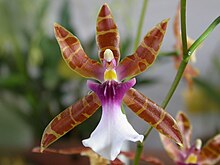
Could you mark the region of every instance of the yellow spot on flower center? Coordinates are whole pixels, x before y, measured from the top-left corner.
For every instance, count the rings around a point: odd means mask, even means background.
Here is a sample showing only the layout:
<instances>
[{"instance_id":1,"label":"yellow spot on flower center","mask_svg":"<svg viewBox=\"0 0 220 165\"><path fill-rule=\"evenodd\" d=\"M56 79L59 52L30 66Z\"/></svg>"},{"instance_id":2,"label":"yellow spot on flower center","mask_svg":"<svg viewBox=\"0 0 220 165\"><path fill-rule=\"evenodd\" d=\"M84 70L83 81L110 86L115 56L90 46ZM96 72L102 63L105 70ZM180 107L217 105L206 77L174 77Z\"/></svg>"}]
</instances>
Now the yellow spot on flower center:
<instances>
[{"instance_id":1,"label":"yellow spot on flower center","mask_svg":"<svg viewBox=\"0 0 220 165\"><path fill-rule=\"evenodd\" d=\"M185 162L185 163L190 164L188 163L195 164L197 163L197 155L193 154L190 154Z\"/></svg>"},{"instance_id":2,"label":"yellow spot on flower center","mask_svg":"<svg viewBox=\"0 0 220 165\"><path fill-rule=\"evenodd\" d=\"M198 158L196 154L192 153L188 156L188 157L186 161L185 162L185 163L190 164L196 164L198 160ZM195 143L195 146L196 150L200 150L202 145L202 141L199 139L197 139Z\"/></svg>"},{"instance_id":3,"label":"yellow spot on flower center","mask_svg":"<svg viewBox=\"0 0 220 165\"><path fill-rule=\"evenodd\" d=\"M117 81L117 75L115 70L113 69L109 69L111 70L106 70L104 74L104 79L105 81L109 80L113 80Z\"/></svg>"}]
</instances>

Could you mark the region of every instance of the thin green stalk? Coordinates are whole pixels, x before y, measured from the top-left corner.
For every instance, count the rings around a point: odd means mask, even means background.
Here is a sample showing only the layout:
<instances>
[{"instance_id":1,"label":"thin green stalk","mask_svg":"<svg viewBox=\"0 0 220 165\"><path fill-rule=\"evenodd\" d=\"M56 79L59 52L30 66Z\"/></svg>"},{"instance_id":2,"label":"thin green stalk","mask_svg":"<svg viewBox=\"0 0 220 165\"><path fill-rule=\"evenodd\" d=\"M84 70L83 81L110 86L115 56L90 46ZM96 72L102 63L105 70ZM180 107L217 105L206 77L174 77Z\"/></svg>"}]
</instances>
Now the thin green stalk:
<instances>
[{"instance_id":1,"label":"thin green stalk","mask_svg":"<svg viewBox=\"0 0 220 165\"><path fill-rule=\"evenodd\" d=\"M183 58L185 59L187 56L187 39L186 24L186 0L181 0L181 9L180 7L181 13L181 30L182 40L182 44Z\"/></svg>"},{"instance_id":2,"label":"thin green stalk","mask_svg":"<svg viewBox=\"0 0 220 165\"><path fill-rule=\"evenodd\" d=\"M137 48L139 43L142 30L144 19L147 7L147 4L148 0L143 0L142 10L141 11L141 15L139 21L138 28L137 32L134 46L134 50L136 50L136 48Z\"/></svg>"},{"instance_id":3,"label":"thin green stalk","mask_svg":"<svg viewBox=\"0 0 220 165\"><path fill-rule=\"evenodd\" d=\"M139 21L137 32L135 41L134 46L134 52L137 48L139 43L142 30L144 19L147 7L147 4L148 0L143 0L142 10L141 11L141 15ZM138 143L137 146L136 152L134 160L134 164L137 165L139 164L139 162L141 155L143 151L143 143Z\"/></svg>"},{"instance_id":4,"label":"thin green stalk","mask_svg":"<svg viewBox=\"0 0 220 165\"><path fill-rule=\"evenodd\" d=\"M220 16L218 16L209 26L202 34L191 46L188 51L189 55L191 55L195 50L206 38L215 28L220 22Z\"/></svg>"},{"instance_id":5,"label":"thin green stalk","mask_svg":"<svg viewBox=\"0 0 220 165\"><path fill-rule=\"evenodd\" d=\"M144 143L140 142L137 143L137 144L135 156L134 161L134 165L138 165L139 163L140 158L143 151Z\"/></svg>"},{"instance_id":6,"label":"thin green stalk","mask_svg":"<svg viewBox=\"0 0 220 165\"><path fill-rule=\"evenodd\" d=\"M178 56L179 54L179 52L177 51L172 51L168 52L161 52L157 55L162 57L165 56Z\"/></svg>"}]
</instances>

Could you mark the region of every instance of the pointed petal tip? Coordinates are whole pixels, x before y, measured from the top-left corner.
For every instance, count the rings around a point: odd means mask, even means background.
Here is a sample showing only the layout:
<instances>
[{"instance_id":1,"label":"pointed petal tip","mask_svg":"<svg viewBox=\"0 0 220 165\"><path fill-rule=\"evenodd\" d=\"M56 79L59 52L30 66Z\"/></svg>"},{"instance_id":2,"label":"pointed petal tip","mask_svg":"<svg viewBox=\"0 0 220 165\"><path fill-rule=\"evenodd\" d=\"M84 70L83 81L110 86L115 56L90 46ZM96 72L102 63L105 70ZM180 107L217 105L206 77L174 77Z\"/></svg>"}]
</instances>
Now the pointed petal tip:
<instances>
[{"instance_id":1,"label":"pointed petal tip","mask_svg":"<svg viewBox=\"0 0 220 165\"><path fill-rule=\"evenodd\" d=\"M136 78L133 78L125 82L123 82L124 85L125 83L127 87L127 91L128 90L136 84Z\"/></svg>"},{"instance_id":2,"label":"pointed petal tip","mask_svg":"<svg viewBox=\"0 0 220 165\"><path fill-rule=\"evenodd\" d=\"M144 135L141 135L137 136L137 137L134 142L138 142L138 141L142 143L144 140Z\"/></svg>"},{"instance_id":3,"label":"pointed petal tip","mask_svg":"<svg viewBox=\"0 0 220 165\"><path fill-rule=\"evenodd\" d=\"M44 153L43 152L45 149L42 145L40 148L40 153Z\"/></svg>"},{"instance_id":4,"label":"pointed petal tip","mask_svg":"<svg viewBox=\"0 0 220 165\"><path fill-rule=\"evenodd\" d=\"M104 17L110 14L111 14L110 8L109 7L107 3L104 3L99 12L98 16L100 17Z\"/></svg>"},{"instance_id":5,"label":"pointed petal tip","mask_svg":"<svg viewBox=\"0 0 220 165\"><path fill-rule=\"evenodd\" d=\"M164 19L160 24L161 28L165 31L166 31L167 26L170 19L171 18L166 18L168 19Z\"/></svg>"},{"instance_id":6,"label":"pointed petal tip","mask_svg":"<svg viewBox=\"0 0 220 165\"><path fill-rule=\"evenodd\" d=\"M103 6L107 6L108 8L108 4L106 3L104 3Z\"/></svg>"},{"instance_id":7,"label":"pointed petal tip","mask_svg":"<svg viewBox=\"0 0 220 165\"><path fill-rule=\"evenodd\" d=\"M184 147L183 142L176 142L178 146L179 144L180 148L183 148Z\"/></svg>"},{"instance_id":8,"label":"pointed petal tip","mask_svg":"<svg viewBox=\"0 0 220 165\"><path fill-rule=\"evenodd\" d=\"M104 3L101 8L101 10L104 9L110 9L108 4L106 3Z\"/></svg>"},{"instance_id":9,"label":"pointed petal tip","mask_svg":"<svg viewBox=\"0 0 220 165\"><path fill-rule=\"evenodd\" d=\"M66 37L68 35L68 31L63 27L59 24L55 22L54 25L54 33L56 37L61 38Z\"/></svg>"},{"instance_id":10,"label":"pointed petal tip","mask_svg":"<svg viewBox=\"0 0 220 165\"><path fill-rule=\"evenodd\" d=\"M59 24L55 22L54 21L54 25L53 23L54 28L57 27L59 27L61 25Z\"/></svg>"},{"instance_id":11,"label":"pointed petal tip","mask_svg":"<svg viewBox=\"0 0 220 165\"><path fill-rule=\"evenodd\" d=\"M88 88L94 91L96 91L99 84L91 80L87 80L87 84Z\"/></svg>"},{"instance_id":12,"label":"pointed petal tip","mask_svg":"<svg viewBox=\"0 0 220 165\"><path fill-rule=\"evenodd\" d=\"M168 19L165 19L161 22L169 22L170 20L170 18L166 18Z\"/></svg>"},{"instance_id":13,"label":"pointed petal tip","mask_svg":"<svg viewBox=\"0 0 220 165\"><path fill-rule=\"evenodd\" d=\"M45 144L45 134L43 133L41 140L40 146L39 149L40 153L44 153L43 152L47 147ZM45 133L46 128L44 131Z\"/></svg>"},{"instance_id":14,"label":"pointed petal tip","mask_svg":"<svg viewBox=\"0 0 220 165\"><path fill-rule=\"evenodd\" d=\"M131 78L133 79L129 80L131 84L131 88L132 87L136 84L136 78Z\"/></svg>"},{"instance_id":15,"label":"pointed petal tip","mask_svg":"<svg viewBox=\"0 0 220 165\"><path fill-rule=\"evenodd\" d=\"M55 21L53 25L55 35L57 35L58 28L61 26L57 23Z\"/></svg>"}]
</instances>

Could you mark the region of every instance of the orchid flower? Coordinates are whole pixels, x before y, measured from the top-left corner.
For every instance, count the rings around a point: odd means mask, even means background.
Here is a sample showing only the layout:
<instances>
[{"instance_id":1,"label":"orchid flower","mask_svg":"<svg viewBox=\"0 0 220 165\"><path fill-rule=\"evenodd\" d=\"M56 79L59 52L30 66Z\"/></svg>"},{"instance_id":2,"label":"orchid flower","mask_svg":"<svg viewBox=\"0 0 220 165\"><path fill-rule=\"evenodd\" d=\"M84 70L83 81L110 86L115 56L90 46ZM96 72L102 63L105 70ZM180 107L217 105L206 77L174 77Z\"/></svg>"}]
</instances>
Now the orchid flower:
<instances>
[{"instance_id":1,"label":"orchid flower","mask_svg":"<svg viewBox=\"0 0 220 165\"><path fill-rule=\"evenodd\" d=\"M178 7L175 18L173 26L174 34L176 41L175 48L178 52L179 53L178 56L174 56L174 59L175 67L178 69L182 60L183 57L182 46L181 34L179 25L180 25L179 19L180 17L180 6L178 6ZM198 76L199 72L198 69L194 68L191 64L188 64L184 72L183 76L187 82L190 90L191 89L192 89L193 84L193 80L192 79ZM188 48L193 44L194 40L187 36L187 46ZM193 51L195 52L191 55L190 60L191 62L195 62L196 60L196 51Z\"/></svg>"},{"instance_id":2,"label":"orchid flower","mask_svg":"<svg viewBox=\"0 0 220 165\"><path fill-rule=\"evenodd\" d=\"M136 142L143 141L144 136L137 133L127 120L126 115L122 112L121 107L122 101L134 112L142 119L150 124L161 133L172 139L180 145L182 142L182 137L175 121L170 115L152 101L136 90L133 87L137 81L133 77L145 71L154 61L157 55L166 30L168 20L163 21L155 27L146 35L134 54L126 57L120 62L119 37L118 30L108 5L104 4L99 11L96 28L97 32L96 36L99 53L100 63L89 58L84 51L78 39L67 30L60 25L56 24L54 26L55 35L60 47L64 59L67 65L74 71L84 77L97 80L95 81L88 80L87 85L92 91L86 96L66 109L53 119L46 128L43 134L41 144L41 152L52 143L95 113L98 108L102 105L102 114L100 122L89 138L82 141L83 145L90 148L103 157L110 160L114 160L119 153L122 145L125 140Z\"/></svg>"},{"instance_id":3,"label":"orchid flower","mask_svg":"<svg viewBox=\"0 0 220 165\"><path fill-rule=\"evenodd\" d=\"M160 136L161 138L162 143L165 149L171 158L179 165L213 165L217 163L220 159L220 134L216 135L215 137L211 139L202 147L202 143L200 139L196 140L194 145L190 145L190 141L192 132L192 127L189 120L183 112L179 112L176 117L177 123L180 129L183 136L183 148L180 148L171 141L166 137L162 135Z\"/></svg>"}]
</instances>

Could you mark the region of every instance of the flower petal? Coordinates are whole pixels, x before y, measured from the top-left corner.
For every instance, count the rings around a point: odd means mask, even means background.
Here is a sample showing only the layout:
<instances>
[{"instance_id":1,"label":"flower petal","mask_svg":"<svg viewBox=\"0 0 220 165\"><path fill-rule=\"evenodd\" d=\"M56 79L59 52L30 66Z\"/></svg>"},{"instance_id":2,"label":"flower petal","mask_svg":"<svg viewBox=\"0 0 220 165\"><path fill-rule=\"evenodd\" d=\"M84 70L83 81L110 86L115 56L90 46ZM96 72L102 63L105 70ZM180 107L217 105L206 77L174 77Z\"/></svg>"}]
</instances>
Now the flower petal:
<instances>
[{"instance_id":1,"label":"flower petal","mask_svg":"<svg viewBox=\"0 0 220 165\"><path fill-rule=\"evenodd\" d=\"M176 162L177 162L184 159L183 158L181 155L181 152L176 144L174 143L173 142L171 139L161 134L160 135L161 141L163 145L164 148L170 157L170 158Z\"/></svg>"},{"instance_id":2,"label":"flower petal","mask_svg":"<svg viewBox=\"0 0 220 165\"><path fill-rule=\"evenodd\" d=\"M42 136L41 145L41 152L51 144L64 135L76 126L84 121L90 117L100 106L100 102L98 98L94 92L91 93L80 100L66 109L54 118L48 125L45 129L44 132Z\"/></svg>"},{"instance_id":3,"label":"flower petal","mask_svg":"<svg viewBox=\"0 0 220 165\"><path fill-rule=\"evenodd\" d=\"M148 67L152 65L156 58L158 53L165 34L166 29L168 21L168 19L164 20L150 31L144 38L140 45L134 54L127 57L122 60L116 70L120 81L128 77L133 77L141 73L147 69Z\"/></svg>"},{"instance_id":4,"label":"flower petal","mask_svg":"<svg viewBox=\"0 0 220 165\"><path fill-rule=\"evenodd\" d=\"M93 83L95 82L89 81L87 83L89 88L95 92L98 96L102 104L102 116L100 121L98 125L91 135L89 139L83 140L84 146L92 148L96 152L106 159L114 160L120 152L122 145L125 140L135 141L143 141L143 136L138 134L128 122L126 116L122 112L121 107L121 103L124 95L135 83L136 81L135 78L126 82L120 83L113 80L104 82L103 84Z\"/></svg>"},{"instance_id":5,"label":"flower petal","mask_svg":"<svg viewBox=\"0 0 220 165\"><path fill-rule=\"evenodd\" d=\"M220 134L217 135L213 138L208 141L202 149L199 155L199 159L198 157L200 163L203 164L210 165L215 164L220 161Z\"/></svg>"},{"instance_id":6,"label":"flower petal","mask_svg":"<svg viewBox=\"0 0 220 165\"><path fill-rule=\"evenodd\" d=\"M122 145L125 140L129 140L134 142L139 141L143 142L143 135L139 135L132 127L128 122L126 117L122 112L119 104L106 104L104 105L103 106L103 111L102 116L100 122L96 128L91 135L89 139L83 140L83 144L84 146L92 148L95 152L99 154L103 157L110 160L114 160L120 152Z\"/></svg>"},{"instance_id":7,"label":"flower petal","mask_svg":"<svg viewBox=\"0 0 220 165\"><path fill-rule=\"evenodd\" d=\"M176 120L181 132L183 136L183 139L184 149L187 150L191 147L190 142L192 131L192 127L190 122L186 115L182 112L179 112L176 117Z\"/></svg>"},{"instance_id":8,"label":"flower petal","mask_svg":"<svg viewBox=\"0 0 220 165\"><path fill-rule=\"evenodd\" d=\"M107 4L104 4L101 8L98 15L96 29L97 38L97 43L99 51L99 56L101 61L103 61L104 56L104 52L106 49L110 49L113 53L117 63L119 62L120 58L119 40L119 36L118 29L116 23L115 23L109 7Z\"/></svg>"},{"instance_id":9,"label":"flower petal","mask_svg":"<svg viewBox=\"0 0 220 165\"><path fill-rule=\"evenodd\" d=\"M125 94L125 95L123 100L128 107L133 111L141 118L147 122L155 128L161 133L166 136L172 139L181 146L183 143L182 136L175 120L164 110L159 106L157 105L152 101L136 90L132 88Z\"/></svg>"},{"instance_id":10,"label":"flower petal","mask_svg":"<svg viewBox=\"0 0 220 165\"><path fill-rule=\"evenodd\" d=\"M89 58L84 51L80 43L80 41L67 30L65 28L58 24L54 24L54 29L55 35L60 47L62 54L63 57L68 66L73 70L79 74L84 77L96 79L102 81L103 79L104 69L102 65L96 61Z\"/></svg>"}]
</instances>

